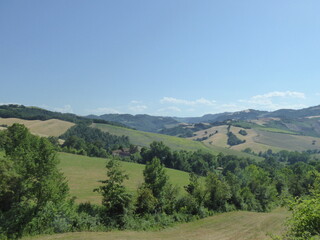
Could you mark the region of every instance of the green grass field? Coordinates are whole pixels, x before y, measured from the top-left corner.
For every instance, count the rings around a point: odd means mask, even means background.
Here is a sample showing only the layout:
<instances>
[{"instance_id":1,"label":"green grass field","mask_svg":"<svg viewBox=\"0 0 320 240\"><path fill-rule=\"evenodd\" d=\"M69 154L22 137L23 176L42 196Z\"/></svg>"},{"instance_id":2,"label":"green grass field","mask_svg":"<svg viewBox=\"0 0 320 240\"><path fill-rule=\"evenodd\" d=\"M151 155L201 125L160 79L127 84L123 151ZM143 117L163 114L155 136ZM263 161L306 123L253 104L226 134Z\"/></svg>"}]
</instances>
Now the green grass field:
<instances>
[{"instance_id":1,"label":"green grass field","mask_svg":"<svg viewBox=\"0 0 320 240\"><path fill-rule=\"evenodd\" d=\"M227 155L235 155L241 157L247 157L254 158L257 160L261 160L261 158L257 157L238 151L232 149L228 149L223 147L209 144L203 144L202 142L194 141L189 139L170 136L162 134L153 133L140 131L119 127L105 124L93 124L91 126L114 135L121 136L123 135L128 136L131 143L136 145L143 146L149 146L151 142L156 141L161 141L172 149L175 150L183 150L194 151L199 149L203 150L208 151L214 154L217 154L221 152Z\"/></svg>"},{"instance_id":2,"label":"green grass field","mask_svg":"<svg viewBox=\"0 0 320 240\"><path fill-rule=\"evenodd\" d=\"M288 211L284 209L277 209L270 213L266 213L246 212L242 211L219 214L211 217L188 223L182 224L178 224L172 227L159 231L141 231L137 232L133 231L90 232L70 233L34 237L30 238L23 238L23 240L51 240L55 239L64 240L137 240L149 240L147 239L158 240L162 239L171 240L259 240L270 239L266 234L278 234L283 231L284 227L283 224L285 220L289 215Z\"/></svg>"},{"instance_id":3,"label":"green grass field","mask_svg":"<svg viewBox=\"0 0 320 240\"><path fill-rule=\"evenodd\" d=\"M106 170L105 166L108 159L98 158L94 158L64 153L59 153L58 157L60 160L60 168L64 174L69 184L71 196L75 196L77 203L90 201L92 203L101 204L101 196L92 190L100 185L99 180L106 180ZM143 171L146 165L136 164L137 163L120 162L122 167L129 176L129 180L125 181L125 185L129 191L134 194L137 188L143 181ZM166 169L167 173L172 184L177 185L180 189L182 193L183 190L183 186L187 185L189 181L189 177L188 173L171 169Z\"/></svg>"}]
</instances>

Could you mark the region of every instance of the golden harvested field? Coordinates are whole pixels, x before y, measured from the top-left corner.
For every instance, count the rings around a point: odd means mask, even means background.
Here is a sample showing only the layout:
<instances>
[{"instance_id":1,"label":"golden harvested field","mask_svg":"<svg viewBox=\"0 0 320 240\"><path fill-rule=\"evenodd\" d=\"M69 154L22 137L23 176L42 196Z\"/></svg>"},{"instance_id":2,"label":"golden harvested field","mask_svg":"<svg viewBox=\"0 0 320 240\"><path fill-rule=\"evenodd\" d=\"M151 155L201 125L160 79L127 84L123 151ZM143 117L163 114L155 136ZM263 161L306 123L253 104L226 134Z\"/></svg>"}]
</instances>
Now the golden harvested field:
<instances>
[{"instance_id":1,"label":"golden harvested field","mask_svg":"<svg viewBox=\"0 0 320 240\"><path fill-rule=\"evenodd\" d=\"M243 128L231 126L230 131L234 133L238 138L242 140L246 140L246 142L242 144L237 145L230 147L227 143L228 138L227 135L227 125L221 125L223 126L218 126L214 127L204 130L196 132L196 136L192 137L192 139L200 138L205 136L209 136L211 134L215 134L202 142L208 146L213 145L214 145L235 150L239 151L243 150L247 148L251 148L253 151L257 153L261 151L265 151L269 149L271 149L274 151L280 151L281 149L274 146L272 146L256 142L255 140L258 135L259 135L255 129L245 129L248 134L249 135L243 136L237 132L239 132Z\"/></svg>"},{"instance_id":2,"label":"golden harvested field","mask_svg":"<svg viewBox=\"0 0 320 240\"><path fill-rule=\"evenodd\" d=\"M31 132L32 133L39 136L45 136L43 137L53 136L57 137L61 135L65 132L71 127L75 125L74 123L56 119L52 119L44 121L38 120L26 120L15 118L0 118L0 124L2 125L6 125L10 126L15 123L17 123L24 124Z\"/></svg>"},{"instance_id":3,"label":"golden harvested field","mask_svg":"<svg viewBox=\"0 0 320 240\"><path fill-rule=\"evenodd\" d=\"M320 149L320 138L313 137L307 136L296 135L280 132L270 131L273 129L268 129L264 130L260 129L246 129L239 127L231 126L230 131L235 134L238 138L242 140L246 140L246 142L241 144L230 147L227 143L227 125L223 125L214 127L204 130L196 132L196 136L192 137L191 139L201 138L213 134L215 134L202 142L208 146L213 145L239 151L241 151L247 148L251 148L255 153L263 152L271 148L275 152L282 150L286 150L293 151L295 150L302 151L310 149ZM242 128L244 130L248 133L245 137L238 133ZM313 145L313 141L315 141Z\"/></svg>"},{"instance_id":4,"label":"golden harvested field","mask_svg":"<svg viewBox=\"0 0 320 240\"><path fill-rule=\"evenodd\" d=\"M159 231L141 231L137 232L133 231L92 232L71 233L51 235L52 236L41 236L30 238L24 238L24 240L51 240L55 239L64 240L137 240L158 240L162 239L169 240L259 240L270 239L266 234L278 234L285 229L284 228L283 224L285 220L290 214L287 210L279 208L270 213L266 213L246 212L242 211L225 213L220 214L193 222L182 224L178 224L170 228Z\"/></svg>"}]
</instances>

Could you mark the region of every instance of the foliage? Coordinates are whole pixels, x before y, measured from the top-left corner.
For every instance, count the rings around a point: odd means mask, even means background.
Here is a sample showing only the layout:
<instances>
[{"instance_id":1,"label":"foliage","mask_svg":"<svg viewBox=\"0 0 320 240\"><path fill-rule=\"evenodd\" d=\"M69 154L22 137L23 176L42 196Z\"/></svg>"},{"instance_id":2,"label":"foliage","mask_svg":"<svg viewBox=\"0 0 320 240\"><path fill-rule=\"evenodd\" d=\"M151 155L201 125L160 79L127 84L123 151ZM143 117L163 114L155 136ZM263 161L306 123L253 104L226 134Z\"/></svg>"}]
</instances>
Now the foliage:
<instances>
[{"instance_id":1,"label":"foliage","mask_svg":"<svg viewBox=\"0 0 320 240\"><path fill-rule=\"evenodd\" d=\"M80 124L68 129L69 130L60 137L66 140L62 146L64 151L69 152L75 150L73 153L84 155L99 157L107 157L109 152L112 150L117 149L121 147L129 147L129 141L128 137L124 136L117 136L106 133L98 129L89 127L83 124Z\"/></svg>"},{"instance_id":2,"label":"foliage","mask_svg":"<svg viewBox=\"0 0 320 240\"><path fill-rule=\"evenodd\" d=\"M246 136L248 134L245 130L241 129L240 131L239 129L239 134L244 135L242 136Z\"/></svg>"},{"instance_id":3,"label":"foliage","mask_svg":"<svg viewBox=\"0 0 320 240\"><path fill-rule=\"evenodd\" d=\"M102 204L105 208L105 214L104 218L106 223L111 220L115 221L117 227L121 227L125 224L124 219L127 214L128 214L132 200L132 196L128 193L123 185L124 180L128 179L128 175L125 174L120 168L120 163L114 160L109 160L106 166L107 170L107 179L100 181L103 185L93 191L97 191L102 194L103 199Z\"/></svg>"},{"instance_id":4,"label":"foliage","mask_svg":"<svg viewBox=\"0 0 320 240\"><path fill-rule=\"evenodd\" d=\"M237 145L241 144L245 142L245 140L243 140L239 139L236 135L231 132L228 132L227 135L228 137L227 144L231 146Z\"/></svg>"},{"instance_id":5,"label":"foliage","mask_svg":"<svg viewBox=\"0 0 320 240\"><path fill-rule=\"evenodd\" d=\"M148 162L143 172L144 178L144 182L140 189L138 196L137 207L137 213L142 213L142 208L148 211L144 213L164 212L168 214L172 214L174 210L175 206L176 199L177 193L177 189L172 186L169 182L168 176L165 171L164 167L160 161L158 157L154 157L151 162ZM151 197L145 202L142 198L143 196L147 196ZM150 207L153 202L154 206Z\"/></svg>"},{"instance_id":6,"label":"foliage","mask_svg":"<svg viewBox=\"0 0 320 240\"><path fill-rule=\"evenodd\" d=\"M46 207L49 203L55 206L62 204L66 199L68 192L68 188L63 176L59 171L57 167L58 162L55 156L55 152L53 147L47 139L38 137L31 135L25 126L18 124L14 124L5 131L5 143L4 145L6 157L0 161L1 180L0 185L0 213L6 221L0 223L0 225L7 235L13 237L21 236L23 234L29 234L35 230L28 227ZM42 229L42 225L37 225L38 229Z\"/></svg>"},{"instance_id":7,"label":"foliage","mask_svg":"<svg viewBox=\"0 0 320 240\"><path fill-rule=\"evenodd\" d=\"M193 135L194 129L186 128L184 126L180 125L177 126L169 128L163 128L159 133L168 135L172 136L176 136L185 138L192 137Z\"/></svg>"},{"instance_id":8,"label":"foliage","mask_svg":"<svg viewBox=\"0 0 320 240\"><path fill-rule=\"evenodd\" d=\"M151 161L155 157L159 158L161 163L164 164L165 167L172 168L188 172L193 172L199 175L206 175L208 171L213 171L216 165L216 157L211 153L200 150L194 152L188 151L171 151L171 149L162 142L152 142L150 145L150 149L144 148L141 149L141 163L145 163Z\"/></svg>"},{"instance_id":9,"label":"foliage","mask_svg":"<svg viewBox=\"0 0 320 240\"><path fill-rule=\"evenodd\" d=\"M320 189L319 191L320 183L320 176L319 172L314 171L313 174L315 176L316 180L313 185L312 194L306 197L301 198L297 198L289 204L292 215L287 222L288 230L283 236L274 237L274 239L300 240L311 240L320 239Z\"/></svg>"}]
</instances>

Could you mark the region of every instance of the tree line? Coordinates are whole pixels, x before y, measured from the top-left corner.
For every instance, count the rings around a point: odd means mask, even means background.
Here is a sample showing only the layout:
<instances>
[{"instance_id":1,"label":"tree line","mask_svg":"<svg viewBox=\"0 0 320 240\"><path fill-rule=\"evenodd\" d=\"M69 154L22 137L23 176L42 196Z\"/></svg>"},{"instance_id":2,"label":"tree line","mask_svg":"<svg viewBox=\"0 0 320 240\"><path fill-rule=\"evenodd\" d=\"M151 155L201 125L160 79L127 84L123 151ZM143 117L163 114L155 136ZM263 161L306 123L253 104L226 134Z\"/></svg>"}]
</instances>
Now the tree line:
<instances>
[{"instance_id":1,"label":"tree line","mask_svg":"<svg viewBox=\"0 0 320 240\"><path fill-rule=\"evenodd\" d=\"M99 129L90 127L84 124L79 124L72 127L65 132L60 138L65 140L61 147L60 146L57 139L50 138L55 144L59 150L72 153L83 155L87 155L93 157L109 157L112 151L121 148L125 148L130 146L129 139L127 136L118 136L114 135L104 132Z\"/></svg>"}]
</instances>

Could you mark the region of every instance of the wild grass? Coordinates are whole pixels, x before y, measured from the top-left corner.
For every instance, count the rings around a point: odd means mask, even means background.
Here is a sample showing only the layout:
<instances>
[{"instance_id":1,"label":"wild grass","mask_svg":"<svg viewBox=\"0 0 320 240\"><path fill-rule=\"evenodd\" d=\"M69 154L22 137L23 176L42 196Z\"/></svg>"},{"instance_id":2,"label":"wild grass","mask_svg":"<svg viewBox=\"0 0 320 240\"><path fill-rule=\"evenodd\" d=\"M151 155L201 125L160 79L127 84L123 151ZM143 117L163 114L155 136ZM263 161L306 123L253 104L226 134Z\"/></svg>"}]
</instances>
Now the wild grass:
<instances>
[{"instance_id":1,"label":"wild grass","mask_svg":"<svg viewBox=\"0 0 320 240\"><path fill-rule=\"evenodd\" d=\"M99 158L95 158L83 156L64 153L59 153L58 157L60 160L60 168L64 174L69 184L71 196L76 196L76 203L85 202L89 202L99 204L101 203L101 196L97 192L93 192L94 189L100 186L99 180L106 180L106 163L109 159ZM125 181L125 186L127 187L128 191L134 194L139 185L143 182L143 171L146 165L126 162L120 162L122 167L129 176L129 180ZM187 185L189 181L189 177L188 173L172 169L166 169L169 179L173 185L177 185L182 193L183 189L183 186Z\"/></svg>"},{"instance_id":2,"label":"wild grass","mask_svg":"<svg viewBox=\"0 0 320 240\"><path fill-rule=\"evenodd\" d=\"M142 231L138 232L130 231L93 232L69 233L46 236L39 236L31 238L24 238L24 240L47 240L51 239L68 240L102 240L106 239L111 240L142 240L153 239L158 240L162 239L171 240L250 240L259 240L270 239L266 234L278 234L284 230L283 224L285 220L289 215L287 210L281 208L269 213L261 213L240 211L218 214L214 216L192 222L183 224L178 224L170 228L159 231Z\"/></svg>"}]
</instances>

